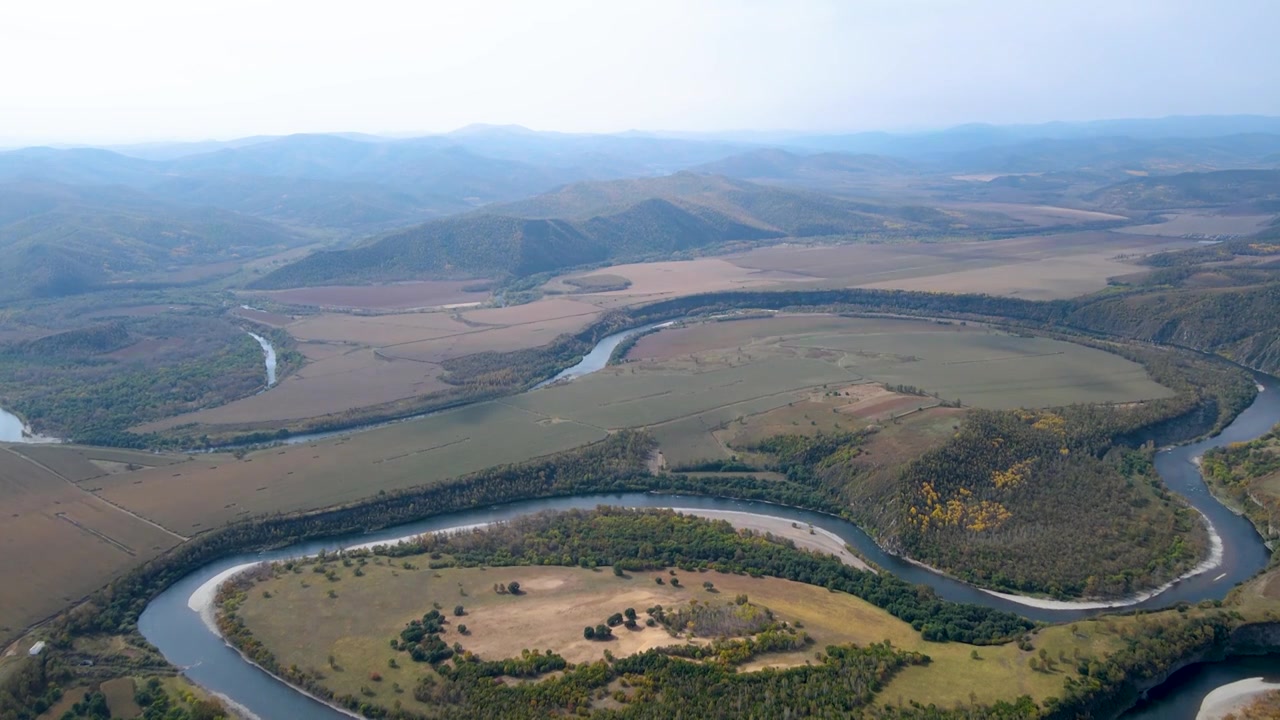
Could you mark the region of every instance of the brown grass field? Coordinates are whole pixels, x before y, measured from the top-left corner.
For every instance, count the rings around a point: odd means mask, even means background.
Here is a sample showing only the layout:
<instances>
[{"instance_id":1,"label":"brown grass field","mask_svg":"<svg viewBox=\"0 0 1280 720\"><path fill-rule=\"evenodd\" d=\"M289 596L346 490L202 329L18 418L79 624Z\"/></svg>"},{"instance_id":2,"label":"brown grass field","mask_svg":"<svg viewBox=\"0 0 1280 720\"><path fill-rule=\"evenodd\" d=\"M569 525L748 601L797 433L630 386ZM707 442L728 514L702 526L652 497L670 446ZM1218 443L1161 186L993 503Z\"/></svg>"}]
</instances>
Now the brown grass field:
<instances>
[{"instance_id":1,"label":"brown grass field","mask_svg":"<svg viewBox=\"0 0 1280 720\"><path fill-rule=\"evenodd\" d=\"M547 344L562 334L582 329L601 314L597 306L566 299L550 299L526 305L451 313L427 312L363 316L333 313L308 316L288 325L286 330L300 341L299 348L309 362L294 374L284 377L268 391L216 407L188 413L137 426L139 432L155 432L193 423L218 428L297 420L347 412L355 409L397 402L446 389L439 362L483 351L510 351Z\"/></svg>"},{"instance_id":2,"label":"brown grass field","mask_svg":"<svg viewBox=\"0 0 1280 720\"><path fill-rule=\"evenodd\" d=\"M601 622L609 615L633 606L641 615L654 604L669 606L690 602L719 603L745 592L753 603L770 608L780 620L802 623L817 649L829 644L892 642L895 646L927 653L934 662L900 673L879 696L883 704L894 704L901 697L950 707L956 703L988 702L1025 693L1039 699L1060 693L1064 679L1075 673L1075 655L1090 656L1108 651L1120 644L1114 631L1098 620L1051 628L1036 633L1033 651L1020 651L1015 644L978 648L979 659L972 659L970 645L926 642L904 622L853 596L786 580L715 573L679 573L685 587L655 584L647 572L620 579L608 571L558 567L511 567L480 569L410 570L382 561L364 566L364 577L333 563L341 579L334 583L313 572L284 573L251 589L240 611L250 629L274 652L279 663L320 670L333 690L358 694L361 686L370 686L380 701L414 704L410 691L425 668L386 647L407 622L439 604L447 616L460 603L467 614L450 622L467 624L467 636L449 628L443 638L490 660L520 655L522 649L554 650L575 663L601 658L606 648L618 657L658 646L704 640L672 637L662 628L617 629L615 641L595 642L582 639L582 627ZM801 652L761 656L745 666L744 670L802 665L813 660L813 649ZM1060 664L1054 672L1034 672L1027 663L1043 647ZM518 580L525 593L520 596L495 594L493 584ZM703 590L702 581L712 581L717 592ZM383 681L370 683L369 673L380 672ZM387 666L394 655L400 668ZM337 671L327 664L333 654ZM393 683L407 691L395 694Z\"/></svg>"},{"instance_id":3,"label":"brown grass field","mask_svg":"<svg viewBox=\"0 0 1280 720\"><path fill-rule=\"evenodd\" d=\"M463 288L484 286L485 280L463 281L421 281L365 286L327 286L247 293L252 296L260 296L282 304L331 308L382 310L396 310L432 307L486 301L489 291L469 291Z\"/></svg>"},{"instance_id":4,"label":"brown grass field","mask_svg":"<svg viewBox=\"0 0 1280 720\"><path fill-rule=\"evenodd\" d=\"M38 463L0 445L0 503L5 519L0 524L0 555L6 558L6 581L0 584L0 637L6 637L53 614L100 587L124 571L178 544L183 539L113 506Z\"/></svg>"},{"instance_id":5,"label":"brown grass field","mask_svg":"<svg viewBox=\"0 0 1280 720\"><path fill-rule=\"evenodd\" d=\"M624 290L576 293L575 298L598 305L603 308L622 307L669 298L706 292L768 287L789 281L806 281L812 279L805 276L792 276L787 273L764 271L736 264L728 256L723 258L701 258L694 260L623 264L608 267L607 273L629 280L631 285ZM564 280L597 275L601 271L589 271L584 273L572 274L551 280L544 288L559 292L571 292L577 289L565 284Z\"/></svg>"},{"instance_id":6,"label":"brown grass field","mask_svg":"<svg viewBox=\"0 0 1280 720\"><path fill-rule=\"evenodd\" d=\"M1138 256L1189 246L1189 241L1101 232L1076 232L1059 234L973 242L868 245L862 244L802 247L770 247L724 258L742 267L808 276L813 287L857 287L982 293L1023 297L1030 299L1060 299L1104 289L1107 278L1141 270L1130 261Z\"/></svg>"},{"instance_id":7,"label":"brown grass field","mask_svg":"<svg viewBox=\"0 0 1280 720\"><path fill-rule=\"evenodd\" d=\"M316 509L373 496L379 491L428 484L500 464L517 462L576 447L604 438L604 431L574 422L543 423L529 413L494 402L476 404L356 434L256 451L239 461L227 453L200 455L180 465L95 480L103 497L182 533L193 533L259 513Z\"/></svg>"},{"instance_id":8,"label":"brown grass field","mask_svg":"<svg viewBox=\"0 0 1280 720\"><path fill-rule=\"evenodd\" d=\"M1038 226L1061 226L1067 224L1129 220L1126 216L1110 213L1048 205L1037 205L1021 203L981 202L968 202L950 207L959 210L993 212L999 213L1023 222ZM988 180L1001 176L987 177Z\"/></svg>"},{"instance_id":9,"label":"brown grass field","mask_svg":"<svg viewBox=\"0 0 1280 720\"><path fill-rule=\"evenodd\" d=\"M1116 230L1123 233L1174 237L1193 236L1197 235L1211 237L1227 235L1250 235L1258 232L1269 222L1274 219L1274 215L1245 214L1241 215L1224 213L1220 211L1198 209L1163 211L1164 221L1146 225L1132 226Z\"/></svg>"}]
</instances>

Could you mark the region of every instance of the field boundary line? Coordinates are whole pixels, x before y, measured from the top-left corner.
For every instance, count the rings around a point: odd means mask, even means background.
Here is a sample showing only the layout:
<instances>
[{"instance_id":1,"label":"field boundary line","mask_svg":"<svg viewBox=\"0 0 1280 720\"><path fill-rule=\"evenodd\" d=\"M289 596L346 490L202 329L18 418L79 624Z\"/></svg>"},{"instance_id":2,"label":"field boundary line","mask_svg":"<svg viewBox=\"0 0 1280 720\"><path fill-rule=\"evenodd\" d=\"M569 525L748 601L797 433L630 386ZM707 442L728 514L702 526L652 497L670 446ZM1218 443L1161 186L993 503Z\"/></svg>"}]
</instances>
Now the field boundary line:
<instances>
[{"instance_id":1,"label":"field boundary line","mask_svg":"<svg viewBox=\"0 0 1280 720\"><path fill-rule=\"evenodd\" d=\"M162 531L184 542L189 541L189 537L177 533L162 525L135 513L103 497L97 493L87 490L40 462L6 447L5 450L26 461L33 464L48 473L62 480L80 492L84 493L98 500L120 512Z\"/></svg>"},{"instance_id":2,"label":"field boundary line","mask_svg":"<svg viewBox=\"0 0 1280 720\"><path fill-rule=\"evenodd\" d=\"M451 441L443 444L420 449L380 459L373 461L373 464L379 464L434 451L456 445L465 443L471 440L470 435L463 438Z\"/></svg>"},{"instance_id":3,"label":"field boundary line","mask_svg":"<svg viewBox=\"0 0 1280 720\"><path fill-rule=\"evenodd\" d=\"M124 552L132 557L136 557L137 553L126 545L108 536L81 523L70 517L65 512L57 512L54 516L74 526L84 532L98 538Z\"/></svg>"}]
</instances>

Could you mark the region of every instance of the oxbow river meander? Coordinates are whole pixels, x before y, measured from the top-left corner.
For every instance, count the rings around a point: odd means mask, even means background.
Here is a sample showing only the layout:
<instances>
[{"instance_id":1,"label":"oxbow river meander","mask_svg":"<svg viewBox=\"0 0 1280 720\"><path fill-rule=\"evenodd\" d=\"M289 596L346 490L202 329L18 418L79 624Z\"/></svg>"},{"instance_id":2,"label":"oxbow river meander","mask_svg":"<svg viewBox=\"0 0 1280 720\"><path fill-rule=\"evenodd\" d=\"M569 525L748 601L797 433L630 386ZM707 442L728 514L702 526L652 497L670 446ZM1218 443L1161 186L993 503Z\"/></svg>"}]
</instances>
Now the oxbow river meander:
<instances>
[{"instance_id":1,"label":"oxbow river meander","mask_svg":"<svg viewBox=\"0 0 1280 720\"><path fill-rule=\"evenodd\" d=\"M179 580L150 603L138 623L142 634L194 681L263 720L305 717L335 720L349 715L312 699L247 662L208 627L188 602L197 589L228 569L251 562L278 560L467 525L502 521L545 510L585 509L604 504L640 508L679 507L750 512L812 525L836 534L870 561L908 581L931 586L944 598L1012 611L1037 621L1062 622L1104 612L1100 609L1052 609L1029 606L988 593L886 553L856 526L830 515L771 504L718 498L629 493L588 495L517 502L444 515L367 534L341 536L262 553L235 555L210 564ZM1222 543L1222 561L1149 597L1128 605L1129 609L1157 609L1179 603L1221 598L1235 585L1266 567L1270 553L1250 523L1221 505L1208 492L1193 461L1209 448L1259 437L1280 421L1280 380L1260 375L1256 378L1263 389L1253 404L1217 437L1159 451L1155 465L1164 482L1206 516ZM1201 698L1218 683L1280 671L1280 660L1249 658L1190 669L1179 674L1180 681L1157 690L1156 716L1150 708L1137 711L1132 717L1194 718ZM603 367L613 350L631 331L604 337L592 354L563 379L570 379Z\"/></svg>"}]
</instances>

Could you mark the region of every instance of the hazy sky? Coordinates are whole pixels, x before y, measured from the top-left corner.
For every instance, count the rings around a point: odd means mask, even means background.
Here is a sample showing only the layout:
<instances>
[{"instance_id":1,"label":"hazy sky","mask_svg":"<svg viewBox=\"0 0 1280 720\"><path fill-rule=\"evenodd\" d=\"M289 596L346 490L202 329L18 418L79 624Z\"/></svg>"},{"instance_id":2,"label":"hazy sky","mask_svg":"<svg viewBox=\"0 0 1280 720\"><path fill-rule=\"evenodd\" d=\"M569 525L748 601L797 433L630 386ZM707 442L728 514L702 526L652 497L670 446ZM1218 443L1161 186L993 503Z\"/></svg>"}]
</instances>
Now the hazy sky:
<instances>
[{"instance_id":1,"label":"hazy sky","mask_svg":"<svg viewBox=\"0 0 1280 720\"><path fill-rule=\"evenodd\" d=\"M1017 122L1195 114L1280 113L1280 0L564 0L391 2L379 0L9 0L0 9L0 142L102 142L347 130L374 132L443 131L478 121L566 131L767 129L846 130L936 127L974 121Z\"/></svg>"}]
</instances>

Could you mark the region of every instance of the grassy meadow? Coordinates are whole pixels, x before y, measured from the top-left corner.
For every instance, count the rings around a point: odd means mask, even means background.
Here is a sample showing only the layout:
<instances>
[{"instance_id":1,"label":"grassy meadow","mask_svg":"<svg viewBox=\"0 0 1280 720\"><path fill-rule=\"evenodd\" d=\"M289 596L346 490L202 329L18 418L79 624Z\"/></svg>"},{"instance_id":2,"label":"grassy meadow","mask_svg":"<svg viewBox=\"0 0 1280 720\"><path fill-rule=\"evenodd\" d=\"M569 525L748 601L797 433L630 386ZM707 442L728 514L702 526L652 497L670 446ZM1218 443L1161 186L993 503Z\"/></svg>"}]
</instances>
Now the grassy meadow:
<instances>
[{"instance_id":1,"label":"grassy meadow","mask_svg":"<svg viewBox=\"0 0 1280 720\"><path fill-rule=\"evenodd\" d=\"M254 636L264 642L282 665L316 670L324 675L324 684L340 694L370 691L379 702L418 706L411 693L420 676L434 671L387 647L407 622L437 607L450 619L444 639L489 660L519 656L524 649L553 650L575 664L600 659L606 649L619 657L662 645L709 642L709 638L673 637L664 628L616 629L614 641L596 642L583 639L583 626L602 622L610 615L633 606L643 619L646 608L659 604L667 608L692 602L722 604L746 593L752 603L770 608L778 619L798 625L815 640L810 650L759 656L741 668L747 671L803 665L828 644L891 642L897 647L927 653L934 662L902 671L879 696L880 703L893 704L904 698L946 706L1029 695L1038 700L1061 693L1063 679L1074 674L1077 658L1097 657L1120 646L1119 631L1130 619L1093 620L1048 628L1033 634L1033 650L1021 650L1014 644L978 647L956 643L925 642L907 623L852 595L781 579L676 571L682 587L672 587L668 572L629 573L618 578L608 568L588 569L541 566L427 569L424 555L398 559L375 558L363 565L329 561L322 568L335 570L336 581L309 565L283 571L251 588L239 612ZM1032 670L1030 661L1043 649L1056 666L1053 670ZM522 595L497 594L492 586L513 581L521 583ZM464 616L452 616L455 605L463 605Z\"/></svg>"}]
</instances>

